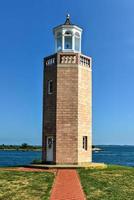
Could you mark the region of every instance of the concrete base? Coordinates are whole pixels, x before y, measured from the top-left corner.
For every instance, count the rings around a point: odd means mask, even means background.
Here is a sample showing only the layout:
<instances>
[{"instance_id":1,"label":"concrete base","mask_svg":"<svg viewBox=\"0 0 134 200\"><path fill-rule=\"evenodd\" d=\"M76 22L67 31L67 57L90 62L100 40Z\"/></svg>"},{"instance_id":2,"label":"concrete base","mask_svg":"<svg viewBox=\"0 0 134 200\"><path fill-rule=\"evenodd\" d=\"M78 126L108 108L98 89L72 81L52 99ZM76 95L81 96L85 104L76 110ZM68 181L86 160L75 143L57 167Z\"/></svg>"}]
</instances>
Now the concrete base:
<instances>
[{"instance_id":1,"label":"concrete base","mask_svg":"<svg viewBox=\"0 0 134 200\"><path fill-rule=\"evenodd\" d=\"M103 163L95 163L91 162L93 163L83 163L76 165L65 165L61 164L63 165L57 164L59 165L53 164L54 165L48 164L32 164L25 167L28 167L33 168L48 169L69 169L84 168L96 168L100 169L107 168L107 165Z\"/></svg>"}]
</instances>

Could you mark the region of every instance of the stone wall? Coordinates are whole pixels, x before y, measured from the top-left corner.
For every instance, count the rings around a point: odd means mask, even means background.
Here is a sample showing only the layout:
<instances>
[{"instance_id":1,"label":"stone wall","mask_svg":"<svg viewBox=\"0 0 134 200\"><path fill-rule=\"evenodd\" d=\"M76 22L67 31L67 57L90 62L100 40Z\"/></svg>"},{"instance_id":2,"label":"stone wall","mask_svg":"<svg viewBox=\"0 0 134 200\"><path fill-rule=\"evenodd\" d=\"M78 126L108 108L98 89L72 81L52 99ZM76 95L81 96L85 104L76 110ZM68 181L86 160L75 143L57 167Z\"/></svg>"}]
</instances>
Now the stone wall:
<instances>
[{"instance_id":1,"label":"stone wall","mask_svg":"<svg viewBox=\"0 0 134 200\"><path fill-rule=\"evenodd\" d=\"M67 66L57 65L57 107L56 112L57 110L56 117L56 162L59 163L77 163L78 161L78 147L77 149L78 143L77 144L78 136L78 67L76 66L70 66L72 65Z\"/></svg>"},{"instance_id":2,"label":"stone wall","mask_svg":"<svg viewBox=\"0 0 134 200\"><path fill-rule=\"evenodd\" d=\"M79 163L92 161L92 78L91 67L89 68L81 66L79 66L78 69L79 69L78 72L78 161ZM83 148L83 136L87 136L87 150L86 152Z\"/></svg>"},{"instance_id":3,"label":"stone wall","mask_svg":"<svg viewBox=\"0 0 134 200\"><path fill-rule=\"evenodd\" d=\"M91 161L92 157L92 99L92 83L91 62L91 58L77 53L60 53L44 58L44 86L43 109L43 150L42 157L45 162L46 156L46 136L54 135L54 162L61 164L71 164L78 163L87 162ZM47 94L48 80L53 80L53 85L54 89L53 94L49 95ZM83 136L88 136L88 146L87 151L83 150L82 144Z\"/></svg>"},{"instance_id":4,"label":"stone wall","mask_svg":"<svg viewBox=\"0 0 134 200\"><path fill-rule=\"evenodd\" d=\"M46 161L46 137L49 136L56 136L56 105L57 87L57 66L55 65L47 66L46 64L44 67L44 73L43 92L43 115L42 130L42 142L43 150L42 157L43 161ZM48 80L53 80L53 92L52 94L48 94ZM54 162L55 160L55 147L56 149L55 141L55 137L54 140Z\"/></svg>"}]
</instances>

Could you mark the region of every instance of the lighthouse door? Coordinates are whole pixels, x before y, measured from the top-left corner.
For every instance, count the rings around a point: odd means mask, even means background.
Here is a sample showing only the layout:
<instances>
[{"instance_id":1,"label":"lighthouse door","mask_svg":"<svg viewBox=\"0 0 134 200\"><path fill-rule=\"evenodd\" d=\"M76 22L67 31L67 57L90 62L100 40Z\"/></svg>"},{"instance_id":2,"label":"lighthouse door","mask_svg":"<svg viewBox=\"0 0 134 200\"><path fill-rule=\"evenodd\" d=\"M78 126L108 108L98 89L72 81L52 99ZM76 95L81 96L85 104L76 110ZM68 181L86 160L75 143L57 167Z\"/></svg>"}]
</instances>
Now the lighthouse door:
<instances>
[{"instance_id":1,"label":"lighthouse door","mask_svg":"<svg viewBox=\"0 0 134 200\"><path fill-rule=\"evenodd\" d=\"M46 154L47 152L46 161L51 162L53 161L53 138L54 137L51 136L47 137L47 139L46 152L47 150Z\"/></svg>"}]
</instances>

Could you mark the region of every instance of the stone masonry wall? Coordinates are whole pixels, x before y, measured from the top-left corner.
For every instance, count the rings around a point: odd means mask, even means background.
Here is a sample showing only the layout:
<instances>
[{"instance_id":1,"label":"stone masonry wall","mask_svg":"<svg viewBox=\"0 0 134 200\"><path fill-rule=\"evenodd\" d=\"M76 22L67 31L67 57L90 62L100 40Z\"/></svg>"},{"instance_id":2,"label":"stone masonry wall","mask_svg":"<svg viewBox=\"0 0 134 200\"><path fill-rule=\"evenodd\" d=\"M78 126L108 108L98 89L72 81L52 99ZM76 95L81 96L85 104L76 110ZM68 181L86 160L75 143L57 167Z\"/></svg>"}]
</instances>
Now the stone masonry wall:
<instances>
[{"instance_id":1,"label":"stone masonry wall","mask_svg":"<svg viewBox=\"0 0 134 200\"><path fill-rule=\"evenodd\" d=\"M55 144L56 128L56 96L57 91L56 87L57 83L57 66L55 65L51 66L45 66L44 68L44 72L43 95L43 131L42 129L43 133L42 139L43 147L43 153L42 155L43 161L46 161L46 136L54 136L54 163L55 161L55 154L56 148ZM53 80L53 92L52 94L48 94L48 80Z\"/></svg>"},{"instance_id":2,"label":"stone masonry wall","mask_svg":"<svg viewBox=\"0 0 134 200\"><path fill-rule=\"evenodd\" d=\"M78 69L79 69L78 74L78 115L78 161L79 163L92 161L92 77L91 68L88 68L83 66L79 66ZM83 136L87 136L88 142L87 140L88 147L86 152L83 148Z\"/></svg>"},{"instance_id":3,"label":"stone masonry wall","mask_svg":"<svg viewBox=\"0 0 134 200\"><path fill-rule=\"evenodd\" d=\"M56 119L57 117L56 124L57 124L56 131L57 136L56 137L56 162L59 163L77 163L78 161L78 142L77 144L78 136L78 85L78 65L67 65L69 66L63 65L58 65L57 68L57 112Z\"/></svg>"},{"instance_id":4,"label":"stone masonry wall","mask_svg":"<svg viewBox=\"0 0 134 200\"><path fill-rule=\"evenodd\" d=\"M73 53L59 53L53 55L46 58L44 62L45 66L44 71L44 77L43 110L43 137L42 135L43 150L42 157L43 161L46 161L46 136L54 136L54 161L58 164L75 164L79 163L88 162L92 160L92 83L91 62L91 58L85 56L81 54ZM53 94L48 94L47 90L48 88L48 80L53 80ZM83 144L83 136L88 136L88 147L86 152L82 146Z\"/></svg>"}]
</instances>

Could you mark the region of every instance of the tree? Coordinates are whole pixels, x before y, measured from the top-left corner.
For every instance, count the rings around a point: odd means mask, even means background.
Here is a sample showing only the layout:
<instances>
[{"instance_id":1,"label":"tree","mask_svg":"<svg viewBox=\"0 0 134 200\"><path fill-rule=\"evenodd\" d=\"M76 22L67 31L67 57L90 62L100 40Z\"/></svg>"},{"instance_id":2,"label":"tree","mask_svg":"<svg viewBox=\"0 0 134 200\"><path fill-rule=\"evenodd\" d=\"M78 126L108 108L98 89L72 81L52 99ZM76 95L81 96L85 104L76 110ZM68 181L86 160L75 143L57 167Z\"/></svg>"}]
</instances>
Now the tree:
<instances>
[{"instance_id":1,"label":"tree","mask_svg":"<svg viewBox=\"0 0 134 200\"><path fill-rule=\"evenodd\" d=\"M24 143L20 146L21 147L19 148L26 149L30 146L26 143Z\"/></svg>"}]
</instances>

